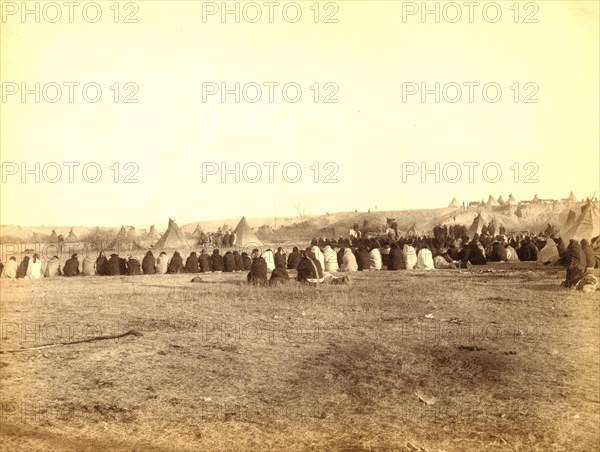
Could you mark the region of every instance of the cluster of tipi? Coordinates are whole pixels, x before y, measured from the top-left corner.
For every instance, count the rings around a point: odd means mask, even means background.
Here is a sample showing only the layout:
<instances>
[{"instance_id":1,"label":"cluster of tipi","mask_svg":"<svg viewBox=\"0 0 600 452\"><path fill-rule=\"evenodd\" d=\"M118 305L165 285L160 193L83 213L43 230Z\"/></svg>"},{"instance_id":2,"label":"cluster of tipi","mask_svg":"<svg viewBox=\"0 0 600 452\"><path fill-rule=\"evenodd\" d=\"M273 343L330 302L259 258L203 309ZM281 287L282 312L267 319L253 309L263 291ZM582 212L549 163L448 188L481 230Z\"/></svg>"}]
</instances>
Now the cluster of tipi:
<instances>
[{"instance_id":1,"label":"cluster of tipi","mask_svg":"<svg viewBox=\"0 0 600 452\"><path fill-rule=\"evenodd\" d=\"M73 229L72 227L67 237L63 240L65 244L66 243L78 243L79 239L75 233L74 234ZM48 240L49 243L57 243L61 240L60 239L55 230L52 230L52 232ZM37 241L35 237L38 235L34 234L34 241Z\"/></svg>"},{"instance_id":2,"label":"cluster of tipi","mask_svg":"<svg viewBox=\"0 0 600 452\"><path fill-rule=\"evenodd\" d=\"M502 195L496 200L490 195L487 202L483 203L487 207L491 207L509 205L516 205L518 204L512 193L509 196L506 202L502 196ZM454 197L448 207L451 208L458 208L462 206L457 199Z\"/></svg>"},{"instance_id":3,"label":"cluster of tipi","mask_svg":"<svg viewBox=\"0 0 600 452\"><path fill-rule=\"evenodd\" d=\"M169 219L167 230L160 237L153 224L144 240L147 241L157 240L152 247L154 249L184 249L189 248L200 243L200 237L202 230L198 224L195 231L191 234L196 243L190 243L181 229L173 219ZM128 249L140 249L144 248L133 227L127 230L123 225L119 232L112 242L107 247L108 250ZM262 242L257 238L244 216L233 231L236 235L236 246L246 247L247 246L262 246Z\"/></svg>"},{"instance_id":4,"label":"cluster of tipi","mask_svg":"<svg viewBox=\"0 0 600 452\"><path fill-rule=\"evenodd\" d=\"M512 193L511 193L506 201L504 199L502 195L496 199L490 195L486 202L479 203L486 207L509 206L514 206L518 204ZM462 206L457 199L454 197L448 207L451 208L458 208ZM570 195L563 201L570 202L578 202L577 198L571 190ZM538 196L537 193L530 202L534 203L543 202Z\"/></svg>"},{"instance_id":5,"label":"cluster of tipi","mask_svg":"<svg viewBox=\"0 0 600 452\"><path fill-rule=\"evenodd\" d=\"M600 214L597 203L593 202L589 202L581 208L581 212L579 216L572 210L570 210L565 223L561 229L559 236L566 240L574 239L578 240L594 238L600 235Z\"/></svg>"},{"instance_id":6,"label":"cluster of tipi","mask_svg":"<svg viewBox=\"0 0 600 452\"><path fill-rule=\"evenodd\" d=\"M597 203L591 201L582 206L579 217L574 210L570 209L565 223L558 231L558 235L564 240L569 240L573 239L578 240L586 239L589 240L600 235L600 213ZM485 224L480 212L475 218L468 229L468 233L471 237L475 234L481 234Z\"/></svg>"}]
</instances>

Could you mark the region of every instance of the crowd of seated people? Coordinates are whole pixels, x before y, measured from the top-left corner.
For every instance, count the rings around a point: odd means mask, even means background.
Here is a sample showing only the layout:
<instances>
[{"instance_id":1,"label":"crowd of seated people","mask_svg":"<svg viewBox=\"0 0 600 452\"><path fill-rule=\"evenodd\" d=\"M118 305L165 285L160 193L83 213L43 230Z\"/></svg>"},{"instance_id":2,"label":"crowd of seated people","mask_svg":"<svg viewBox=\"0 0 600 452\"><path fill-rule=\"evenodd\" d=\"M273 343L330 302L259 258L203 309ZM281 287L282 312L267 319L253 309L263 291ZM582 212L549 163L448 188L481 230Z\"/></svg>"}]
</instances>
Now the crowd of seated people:
<instances>
[{"instance_id":1,"label":"crowd of seated people","mask_svg":"<svg viewBox=\"0 0 600 452\"><path fill-rule=\"evenodd\" d=\"M394 237L389 235L369 237L354 236L336 239L314 238L306 249L295 245L288 254L281 246L274 252L269 248L261 253L257 248L250 254L234 250L221 254L219 248L214 248L211 253L204 249L193 251L184 259L177 250L170 256L162 250L156 258L152 250L148 250L140 262L133 254L125 258L113 253L108 256L102 251L97 257L87 256L81 262L75 253L61 265L59 257L55 255L47 261L44 269L38 254L25 256L19 264L14 255L4 264L0 263L0 271L3 278L27 278L89 276L141 275L195 273L248 273L247 282L252 285L286 284L289 279L288 270L296 270L296 280L305 283L348 283L350 278L342 276L352 272L449 269L485 265L489 262L531 261L565 266L567 271L564 287L577 287L584 278L589 283L594 277L589 270L598 267L599 260L588 240L571 240L566 247L560 237L540 235L495 235L491 225L469 238L465 226L435 226L432 236Z\"/></svg>"}]
</instances>

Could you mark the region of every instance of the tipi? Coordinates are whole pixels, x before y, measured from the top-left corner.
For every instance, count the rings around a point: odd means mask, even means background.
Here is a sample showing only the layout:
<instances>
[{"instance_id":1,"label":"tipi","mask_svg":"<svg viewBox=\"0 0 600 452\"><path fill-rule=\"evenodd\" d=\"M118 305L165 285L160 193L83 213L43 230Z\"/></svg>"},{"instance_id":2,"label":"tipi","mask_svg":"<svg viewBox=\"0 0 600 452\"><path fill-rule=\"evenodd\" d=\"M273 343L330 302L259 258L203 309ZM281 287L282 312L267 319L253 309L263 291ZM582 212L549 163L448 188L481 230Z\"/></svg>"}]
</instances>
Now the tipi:
<instances>
[{"instance_id":1,"label":"tipi","mask_svg":"<svg viewBox=\"0 0 600 452\"><path fill-rule=\"evenodd\" d=\"M532 201L533 203L537 203L541 202L541 200L538 196L536 193Z\"/></svg>"},{"instance_id":2,"label":"tipi","mask_svg":"<svg viewBox=\"0 0 600 452\"><path fill-rule=\"evenodd\" d=\"M69 233L69 234L65 240L65 243L76 243L79 241L78 237L74 234L73 229L72 227Z\"/></svg>"},{"instance_id":3,"label":"tipi","mask_svg":"<svg viewBox=\"0 0 600 452\"><path fill-rule=\"evenodd\" d=\"M416 224L417 223L413 223L413 224L407 231L407 236L415 236L417 235Z\"/></svg>"},{"instance_id":4,"label":"tipi","mask_svg":"<svg viewBox=\"0 0 600 452\"><path fill-rule=\"evenodd\" d=\"M161 237L160 236L156 230L155 225L152 225L147 235L146 239L151 240L157 240Z\"/></svg>"},{"instance_id":5,"label":"tipi","mask_svg":"<svg viewBox=\"0 0 600 452\"><path fill-rule=\"evenodd\" d=\"M128 231L127 234L128 237L138 239L138 236L136 231L134 227L132 226L131 226Z\"/></svg>"},{"instance_id":6,"label":"tipi","mask_svg":"<svg viewBox=\"0 0 600 452\"><path fill-rule=\"evenodd\" d=\"M566 221L562 229L565 232L570 228L577 218L577 214L572 210L569 210L568 216Z\"/></svg>"},{"instance_id":7,"label":"tipi","mask_svg":"<svg viewBox=\"0 0 600 452\"><path fill-rule=\"evenodd\" d=\"M505 205L506 203L503 198L502 195L500 195L497 201L499 205Z\"/></svg>"},{"instance_id":8,"label":"tipi","mask_svg":"<svg viewBox=\"0 0 600 452\"><path fill-rule=\"evenodd\" d=\"M485 223L483 219L479 213L474 219L472 224L469 228L468 230L468 234L471 238L476 234L481 234L483 226L485 225Z\"/></svg>"},{"instance_id":9,"label":"tipi","mask_svg":"<svg viewBox=\"0 0 600 452\"><path fill-rule=\"evenodd\" d=\"M123 225L118 234L110 244L108 248L112 250L123 250L140 249L142 248L137 239L135 235L129 234Z\"/></svg>"},{"instance_id":10,"label":"tipi","mask_svg":"<svg viewBox=\"0 0 600 452\"><path fill-rule=\"evenodd\" d=\"M490 195L487 202L485 203L486 207L492 207L499 206L499 203Z\"/></svg>"},{"instance_id":11,"label":"tipi","mask_svg":"<svg viewBox=\"0 0 600 452\"><path fill-rule=\"evenodd\" d=\"M451 208L457 208L461 206L456 198L456 197L454 197L448 207Z\"/></svg>"},{"instance_id":12,"label":"tipi","mask_svg":"<svg viewBox=\"0 0 600 452\"><path fill-rule=\"evenodd\" d=\"M169 218L168 228L159 240L155 243L154 248L166 249L173 248L189 248L189 244L186 239L183 233L179 227L174 220Z\"/></svg>"},{"instance_id":13,"label":"tipi","mask_svg":"<svg viewBox=\"0 0 600 452\"><path fill-rule=\"evenodd\" d=\"M101 229L97 226L94 231L94 232L89 235L88 237L88 241L93 242L99 241L102 237L102 233Z\"/></svg>"},{"instance_id":14,"label":"tipi","mask_svg":"<svg viewBox=\"0 0 600 452\"><path fill-rule=\"evenodd\" d=\"M201 227L200 226L198 222L195 229L190 235L190 238L196 239L196 240L200 238L201 233L203 232Z\"/></svg>"},{"instance_id":15,"label":"tipi","mask_svg":"<svg viewBox=\"0 0 600 452\"><path fill-rule=\"evenodd\" d=\"M578 202L578 200L574 194L572 190L570 193L570 194L567 199L567 202Z\"/></svg>"},{"instance_id":16,"label":"tipi","mask_svg":"<svg viewBox=\"0 0 600 452\"><path fill-rule=\"evenodd\" d=\"M600 235L600 214L597 203L589 202L583 207L581 214L565 232L561 234L563 240L569 240L573 239L577 240L586 239L589 241L594 237Z\"/></svg>"},{"instance_id":17,"label":"tipi","mask_svg":"<svg viewBox=\"0 0 600 452\"><path fill-rule=\"evenodd\" d=\"M97 250L101 250L105 249L108 242L107 238L107 234L102 232L102 230L97 226L94 232L88 236L87 240L91 245L92 249Z\"/></svg>"},{"instance_id":18,"label":"tipi","mask_svg":"<svg viewBox=\"0 0 600 452\"><path fill-rule=\"evenodd\" d=\"M242 218L234 230L234 232L236 235L236 246L244 247L259 246L263 246L263 243L259 240L246 221L245 217Z\"/></svg>"},{"instance_id":19,"label":"tipi","mask_svg":"<svg viewBox=\"0 0 600 452\"><path fill-rule=\"evenodd\" d=\"M517 202L512 193L509 196L508 200L507 200L506 204L511 205L517 205Z\"/></svg>"},{"instance_id":20,"label":"tipi","mask_svg":"<svg viewBox=\"0 0 600 452\"><path fill-rule=\"evenodd\" d=\"M53 229L51 234L49 237L49 243L58 243L59 241L56 231Z\"/></svg>"}]
</instances>

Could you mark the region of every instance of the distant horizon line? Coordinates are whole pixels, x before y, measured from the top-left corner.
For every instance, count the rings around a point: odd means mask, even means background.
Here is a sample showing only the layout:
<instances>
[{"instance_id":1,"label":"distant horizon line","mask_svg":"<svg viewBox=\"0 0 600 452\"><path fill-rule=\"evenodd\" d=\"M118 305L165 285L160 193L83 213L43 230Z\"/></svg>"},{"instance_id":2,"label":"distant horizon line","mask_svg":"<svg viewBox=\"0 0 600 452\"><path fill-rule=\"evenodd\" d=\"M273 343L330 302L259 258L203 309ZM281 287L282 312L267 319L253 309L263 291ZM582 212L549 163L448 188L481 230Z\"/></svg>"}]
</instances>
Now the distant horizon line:
<instances>
[{"instance_id":1,"label":"distant horizon line","mask_svg":"<svg viewBox=\"0 0 600 452\"><path fill-rule=\"evenodd\" d=\"M42 227L47 228L111 228L132 227L136 228L141 227L153 227L164 223L162 222L147 222L135 224L129 223L124 223L108 225L103 225L97 224L92 226L67 224L44 225L44 224L33 225L15 224L0 224L0 228L38 228ZM303 219L319 217L336 214L367 213L403 212L427 210L434 210L457 209L463 206L455 207L448 206L444 207L427 207L407 209L388 209L384 210L374 209L369 209L365 211L354 210L326 212L321 214L309 214L303 215ZM246 215L236 217L207 219L205 220L194 220L181 223L182 227L196 223L209 223L234 220L239 222L244 216L247 220L260 219L277 219L288 220L295 219L299 222L304 221L299 215L287 215L279 217L275 216L260 216L250 217ZM568 201L568 198L557 199L543 198L538 198L540 202L566 202L576 204L581 204L591 200L588 198L575 201ZM534 199L518 201L517 205L525 205L534 201ZM481 203L481 201L458 201L468 207L470 203ZM177 219L167 215L167 223L171 218L177 223ZM501 205L494 207L504 207ZM484 204L487 201L483 200ZM454 197L451 202L456 198ZM494 199L496 200L500 197Z\"/></svg>"}]
</instances>

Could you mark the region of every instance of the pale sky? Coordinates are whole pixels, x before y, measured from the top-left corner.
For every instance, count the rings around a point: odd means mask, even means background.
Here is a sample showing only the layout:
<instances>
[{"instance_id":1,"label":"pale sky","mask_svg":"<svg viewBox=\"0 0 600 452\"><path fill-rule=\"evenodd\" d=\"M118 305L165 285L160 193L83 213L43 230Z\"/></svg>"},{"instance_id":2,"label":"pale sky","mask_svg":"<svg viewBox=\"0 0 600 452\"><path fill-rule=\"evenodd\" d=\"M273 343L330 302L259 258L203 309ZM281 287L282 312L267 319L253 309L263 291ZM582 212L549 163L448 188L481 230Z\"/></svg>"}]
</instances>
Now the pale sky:
<instances>
[{"instance_id":1,"label":"pale sky","mask_svg":"<svg viewBox=\"0 0 600 452\"><path fill-rule=\"evenodd\" d=\"M102 17L95 23L86 22L80 7L69 24L69 10L61 1L62 19L50 24L57 12L40 1L39 24L33 14L21 17L21 2L3 2L1 38L1 68L2 90L0 143L3 177L0 199L0 223L28 225L55 224L98 226L163 223L169 215L180 223L247 216L295 215L293 204L299 200L310 213L445 207L455 195L462 202L513 193L518 200L531 199L536 192L542 198L566 198L572 189L578 197L592 194L599 186L599 2L537 1L537 12L521 2L517 24L512 2L499 2L503 16L495 23L485 20L480 6L469 23L469 9L458 1L463 17L456 23L448 23L457 13L440 1L440 23L432 16L408 15L412 2L358 1L320 2L319 24L315 22L313 1L298 2L303 17L291 24L282 15L283 5L291 19L296 12L289 2L280 2L270 24L268 4L257 2L263 17L255 24L229 14L224 24L219 13L203 18L203 10L222 3L142 1L121 4L117 23L110 2L100 2ZM229 175L223 183L220 173L203 177L203 164L246 165L248 179L257 176L252 165L262 167L262 177L255 183ZM203 99L203 84L232 89L240 82L240 103L230 93L222 103L220 93ZM430 174L424 184L411 162L450 170L437 183ZM96 82L103 91L96 104L83 99L82 85ZM299 85L303 92L296 104L283 99L282 86L290 83ZM435 94L406 96L409 87L434 89L439 81L440 103L435 102ZM32 169L40 163L40 181L36 184L33 173L21 181L20 164ZM85 181L81 169L87 163L92 180L98 167L103 171L97 182ZM39 82L40 103L32 93L21 99L22 82L31 90ZM488 83L488 98L496 96L494 85L503 90L496 103L485 101L481 88ZM262 97L254 104L243 99L256 96L255 84L262 86ZM78 163L71 184L65 161ZM124 177L137 167L136 183L123 183ZM240 1L248 20L257 10ZM62 97L55 103L48 102L57 95L54 83L62 87ZM455 86L462 86L462 97L454 103L447 101L456 96ZM137 103L122 102L136 88ZM78 83L70 104L68 82ZM334 184L322 181L337 167ZM464 162L475 162L473 181ZM269 101L269 82L275 83L273 103ZM536 169L535 182L525 183L526 176ZM62 167L62 177L52 184L48 179L57 178L56 167ZM273 183L265 162L274 163ZM322 23L330 12L338 23ZM292 183L298 167L303 172L297 183ZM469 102L469 83L473 82L473 102ZM128 14L139 23L122 23ZM338 103L322 102L328 94ZM456 176L455 167L462 167L462 177ZM480 169L487 163L489 171L485 176ZM488 9L486 18L494 18L495 12ZM86 18L96 13L88 8ZM292 84L288 96L296 94Z\"/></svg>"}]
</instances>

